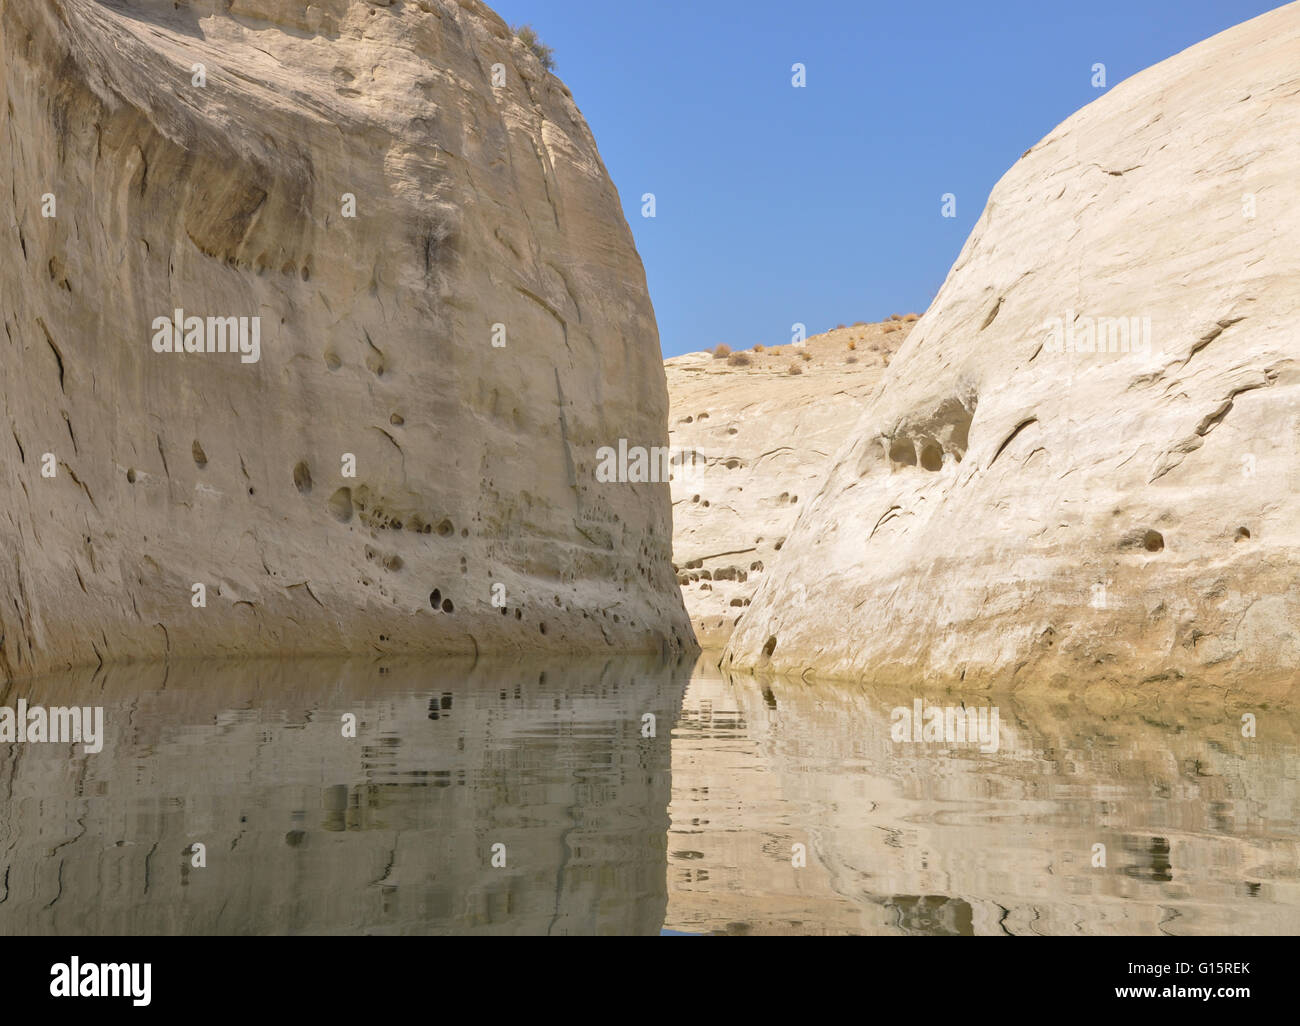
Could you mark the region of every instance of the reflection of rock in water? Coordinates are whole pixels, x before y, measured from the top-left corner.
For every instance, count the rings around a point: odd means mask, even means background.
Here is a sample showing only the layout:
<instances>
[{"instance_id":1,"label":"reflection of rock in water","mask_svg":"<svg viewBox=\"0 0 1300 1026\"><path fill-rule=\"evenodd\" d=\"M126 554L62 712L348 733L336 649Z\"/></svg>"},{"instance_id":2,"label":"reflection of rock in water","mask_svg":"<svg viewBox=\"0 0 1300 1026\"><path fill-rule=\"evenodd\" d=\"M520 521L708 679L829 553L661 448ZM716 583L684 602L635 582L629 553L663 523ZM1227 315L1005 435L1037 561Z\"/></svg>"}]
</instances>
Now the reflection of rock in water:
<instances>
[{"instance_id":1,"label":"reflection of rock in water","mask_svg":"<svg viewBox=\"0 0 1300 1026\"><path fill-rule=\"evenodd\" d=\"M884 903L886 908L897 912L897 927L906 934L973 936L972 908L967 901L939 895L916 896L912 895L894 895Z\"/></svg>"},{"instance_id":2,"label":"reflection of rock in water","mask_svg":"<svg viewBox=\"0 0 1300 1026\"><path fill-rule=\"evenodd\" d=\"M12 686L0 703L104 704L108 737L103 753L87 756L66 745L0 745L0 933L507 933L769 933L980 934L1300 933L1299 722L1267 711L1267 739L1243 740L1237 717L1215 709L1162 708L1152 712L1000 699L1000 750L891 741L890 711L915 697L844 686L720 677L702 660L683 699L685 670L634 662L491 668L384 661L381 665L253 664L231 668L122 668L86 681L49 680ZM358 738L341 737L342 714L358 716ZM190 865L194 842L206 845L207 868ZM490 866L495 844L505 845L506 867ZM655 715L655 737L641 736L645 715Z\"/></svg>"},{"instance_id":3,"label":"reflection of rock in water","mask_svg":"<svg viewBox=\"0 0 1300 1026\"><path fill-rule=\"evenodd\" d=\"M1124 850L1133 854L1136 864L1124 865L1123 873L1135 878L1165 882L1173 881L1169 842L1166 838L1157 836L1148 838L1125 838Z\"/></svg>"},{"instance_id":4,"label":"reflection of rock in water","mask_svg":"<svg viewBox=\"0 0 1300 1026\"><path fill-rule=\"evenodd\" d=\"M995 754L964 744L894 742L890 711L922 697L928 704L949 704L943 695L721 674L703 657L685 697L673 748L673 794L668 852L668 929L698 933L763 933L972 934L1292 934L1300 931L1299 717L1266 709L1267 738L1242 738L1240 710L1170 704L1143 708L1091 695L1059 702L1004 696L991 700L1000 710L1000 747ZM795 865L796 845L805 846L806 866Z\"/></svg>"},{"instance_id":5,"label":"reflection of rock in water","mask_svg":"<svg viewBox=\"0 0 1300 1026\"><path fill-rule=\"evenodd\" d=\"M670 730L678 712L686 669L630 660L534 667L474 667L386 660L383 665L246 663L234 668L121 668L93 681L50 680L16 685L2 701L104 704L107 741L100 755L70 755L70 745L12 745L0 766L0 792L9 796L0 824L0 929L1 933L655 933L664 921ZM357 739L342 738L341 715L357 714ZM206 845L206 869L191 866L193 842ZM494 844L505 844L505 868L491 866ZM641 736L646 713L656 716L656 737Z\"/></svg>"}]
</instances>

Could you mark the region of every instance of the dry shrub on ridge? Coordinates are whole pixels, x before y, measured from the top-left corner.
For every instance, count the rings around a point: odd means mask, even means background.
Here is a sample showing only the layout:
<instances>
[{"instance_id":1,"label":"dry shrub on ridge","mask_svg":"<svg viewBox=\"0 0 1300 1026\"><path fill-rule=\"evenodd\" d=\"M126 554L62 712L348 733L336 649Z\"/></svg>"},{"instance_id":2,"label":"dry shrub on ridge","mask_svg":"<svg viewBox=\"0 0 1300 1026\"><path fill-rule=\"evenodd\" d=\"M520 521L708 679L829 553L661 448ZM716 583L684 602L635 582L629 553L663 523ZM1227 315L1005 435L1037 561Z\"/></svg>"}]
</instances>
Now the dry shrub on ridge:
<instances>
[{"instance_id":1,"label":"dry shrub on ridge","mask_svg":"<svg viewBox=\"0 0 1300 1026\"><path fill-rule=\"evenodd\" d=\"M553 72L556 67L553 48L544 44L533 27L528 24L510 27L513 35L528 47L547 71Z\"/></svg>"}]
</instances>

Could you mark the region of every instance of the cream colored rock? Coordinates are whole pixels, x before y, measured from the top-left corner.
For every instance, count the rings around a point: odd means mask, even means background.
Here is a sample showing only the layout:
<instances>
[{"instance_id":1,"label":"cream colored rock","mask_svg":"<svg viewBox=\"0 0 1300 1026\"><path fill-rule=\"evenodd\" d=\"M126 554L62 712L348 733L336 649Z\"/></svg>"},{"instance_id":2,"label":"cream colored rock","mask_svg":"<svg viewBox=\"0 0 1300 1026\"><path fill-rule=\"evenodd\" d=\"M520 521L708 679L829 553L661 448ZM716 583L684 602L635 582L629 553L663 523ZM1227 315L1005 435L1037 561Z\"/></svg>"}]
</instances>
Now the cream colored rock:
<instances>
[{"instance_id":1,"label":"cream colored rock","mask_svg":"<svg viewBox=\"0 0 1300 1026\"><path fill-rule=\"evenodd\" d=\"M748 605L766 567L770 567L802 506L814 493L843 437L845 423L855 420L889 360L910 331L915 314L912 318L836 329L806 340L804 344L747 350L724 359L709 352L688 354L665 361L670 398L670 439L675 462L673 470L674 562L696 636L705 645L723 644Z\"/></svg>"},{"instance_id":2,"label":"cream colored rock","mask_svg":"<svg viewBox=\"0 0 1300 1026\"><path fill-rule=\"evenodd\" d=\"M1162 695L1206 684L1285 701L1300 674L1300 348L1300 138L1300 4L1293 3L1212 38L1120 84L1031 148L1002 179L933 305L917 326L760 585L725 658L736 665L864 679L1076 690L1095 681ZM1091 353L1053 329L1070 320L1081 340L1090 318L1136 318L1141 335Z\"/></svg>"},{"instance_id":3,"label":"cream colored rock","mask_svg":"<svg viewBox=\"0 0 1300 1026\"><path fill-rule=\"evenodd\" d=\"M9 677L75 663L162 656L348 650L658 649L692 643L670 563L670 495L663 485L598 484L592 471L600 445L665 443L667 399L654 318L630 232L591 135L566 88L477 0L430 0L393 6L361 0L101 3L88 0L0 0L0 109L8 151L0 168L3 226L0 480L6 497L0 523L0 671ZM197 318L249 318L249 352L155 352L159 328L177 309ZM253 317L260 318L260 352L252 354Z\"/></svg>"}]
</instances>

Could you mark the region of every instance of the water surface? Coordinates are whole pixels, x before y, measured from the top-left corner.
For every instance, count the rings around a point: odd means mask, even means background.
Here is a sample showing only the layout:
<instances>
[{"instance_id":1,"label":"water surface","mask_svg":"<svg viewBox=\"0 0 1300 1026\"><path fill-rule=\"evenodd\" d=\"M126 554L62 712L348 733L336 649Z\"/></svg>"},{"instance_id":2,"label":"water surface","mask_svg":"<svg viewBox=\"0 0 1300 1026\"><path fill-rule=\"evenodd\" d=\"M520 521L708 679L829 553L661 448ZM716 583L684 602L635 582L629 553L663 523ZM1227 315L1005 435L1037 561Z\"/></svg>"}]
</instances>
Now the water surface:
<instances>
[{"instance_id":1,"label":"water surface","mask_svg":"<svg viewBox=\"0 0 1300 1026\"><path fill-rule=\"evenodd\" d=\"M635 658L514 663L383 660L273 662L127 667L11 685L0 704L103 705L107 739L97 755L72 744L0 743L0 933L758 934L1300 933L1299 723L1296 716L1259 709L1257 739L1242 738L1239 709L997 699L1001 734L997 753L966 744L900 743L891 737L891 710L917 699L945 705L959 698L722 675L706 654L696 665ZM1105 845L1106 866L1093 866L1097 844ZM358 736L343 736L350 715Z\"/></svg>"}]
</instances>

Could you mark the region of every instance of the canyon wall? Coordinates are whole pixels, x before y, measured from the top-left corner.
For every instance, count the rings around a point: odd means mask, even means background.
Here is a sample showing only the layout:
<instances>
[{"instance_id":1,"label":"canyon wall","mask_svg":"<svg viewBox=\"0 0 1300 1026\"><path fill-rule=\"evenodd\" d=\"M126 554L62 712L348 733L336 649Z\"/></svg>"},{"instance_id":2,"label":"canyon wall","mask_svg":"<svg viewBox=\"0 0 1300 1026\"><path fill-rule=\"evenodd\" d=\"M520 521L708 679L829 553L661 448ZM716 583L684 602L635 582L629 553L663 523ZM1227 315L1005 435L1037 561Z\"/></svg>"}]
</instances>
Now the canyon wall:
<instances>
[{"instance_id":1,"label":"canyon wall","mask_svg":"<svg viewBox=\"0 0 1300 1026\"><path fill-rule=\"evenodd\" d=\"M845 425L854 422L917 317L899 317L885 322L839 327L795 344L747 349L724 357L701 351L665 360L670 400L669 435L675 461L672 477L674 564L695 635L702 645L720 647L743 616L766 568L773 564L804 503L815 493L844 435Z\"/></svg>"},{"instance_id":2,"label":"canyon wall","mask_svg":"<svg viewBox=\"0 0 1300 1026\"><path fill-rule=\"evenodd\" d=\"M1296 361L1300 290L1300 154L1293 127L1300 114L1300 4L1292 4L1229 30L1121 83L1031 147L1001 180L929 311L919 321L761 581L724 657L737 667L865 680L1077 690L1096 682L1164 695L1203 685L1281 701L1293 695L1300 668L1300 378Z\"/></svg>"},{"instance_id":3,"label":"canyon wall","mask_svg":"<svg viewBox=\"0 0 1300 1026\"><path fill-rule=\"evenodd\" d=\"M665 484L598 483L593 471L599 446L665 444L668 405L653 309L619 198L570 93L496 15L475 0L376 2L0 0L0 110L9 158L2 165L0 424L0 673L14 677L61 666L150 657L371 650L674 649L693 644L671 565L670 495Z\"/></svg>"}]
</instances>

